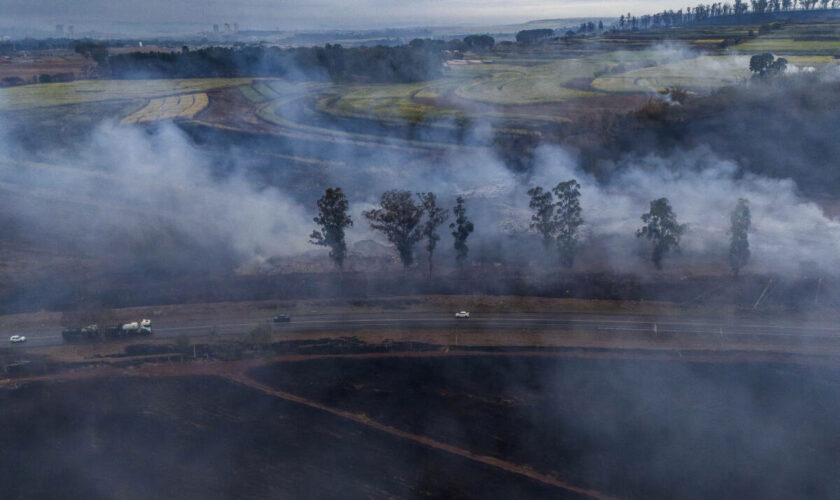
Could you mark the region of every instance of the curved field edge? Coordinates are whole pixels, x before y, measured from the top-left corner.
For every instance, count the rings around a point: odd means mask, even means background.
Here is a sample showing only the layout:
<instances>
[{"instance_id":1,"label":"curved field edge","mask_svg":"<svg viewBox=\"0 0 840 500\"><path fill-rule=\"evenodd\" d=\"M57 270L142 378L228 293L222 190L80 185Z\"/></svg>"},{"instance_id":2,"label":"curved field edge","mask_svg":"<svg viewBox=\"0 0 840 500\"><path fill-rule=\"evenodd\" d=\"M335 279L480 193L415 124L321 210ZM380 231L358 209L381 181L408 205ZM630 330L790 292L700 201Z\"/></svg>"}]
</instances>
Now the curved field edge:
<instances>
[{"instance_id":1,"label":"curved field edge","mask_svg":"<svg viewBox=\"0 0 840 500\"><path fill-rule=\"evenodd\" d=\"M100 101L128 99L151 99L181 94L203 92L215 89L252 83L254 78L212 78L210 79L184 79L126 80L85 80L63 83L36 84L0 89L0 110L16 110Z\"/></svg>"}]
</instances>

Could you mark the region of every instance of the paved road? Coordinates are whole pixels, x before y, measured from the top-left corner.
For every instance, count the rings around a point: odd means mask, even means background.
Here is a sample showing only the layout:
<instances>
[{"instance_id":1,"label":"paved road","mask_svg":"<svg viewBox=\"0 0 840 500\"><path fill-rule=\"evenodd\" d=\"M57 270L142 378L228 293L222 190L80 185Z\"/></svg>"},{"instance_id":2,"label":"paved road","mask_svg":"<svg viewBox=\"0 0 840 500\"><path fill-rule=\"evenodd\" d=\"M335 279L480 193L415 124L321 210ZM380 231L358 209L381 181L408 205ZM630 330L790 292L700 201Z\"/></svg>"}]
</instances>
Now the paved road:
<instances>
[{"instance_id":1,"label":"paved road","mask_svg":"<svg viewBox=\"0 0 840 500\"><path fill-rule=\"evenodd\" d=\"M674 334L757 335L810 339L823 338L840 338L840 325L823 323L766 322L745 320L724 320L703 318L657 317L634 315L612 315L549 313L474 313L470 319L455 319L452 313L413 313L386 312L378 314L306 315L293 317L291 323L273 324L275 332L304 333L322 332L332 335L352 334L361 330L425 330L454 331L490 334L525 330L547 335L575 331L626 333ZM260 324L271 324L268 319L256 320L252 318L228 319L198 323L174 323L161 319L155 320L154 337L173 337L179 335L206 335L214 329L220 335L244 334ZM7 335L24 334L28 342L9 346L16 348L56 345L63 344L59 328L48 330L6 332Z\"/></svg>"}]
</instances>

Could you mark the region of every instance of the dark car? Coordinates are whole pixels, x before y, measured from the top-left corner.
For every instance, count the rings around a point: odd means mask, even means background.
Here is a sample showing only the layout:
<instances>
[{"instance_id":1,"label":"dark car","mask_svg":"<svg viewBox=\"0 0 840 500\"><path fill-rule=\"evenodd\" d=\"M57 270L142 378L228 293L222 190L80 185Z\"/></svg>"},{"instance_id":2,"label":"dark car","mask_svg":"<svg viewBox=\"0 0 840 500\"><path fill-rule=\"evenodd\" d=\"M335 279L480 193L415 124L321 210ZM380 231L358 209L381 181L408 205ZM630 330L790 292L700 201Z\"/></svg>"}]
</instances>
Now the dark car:
<instances>
[{"instance_id":1,"label":"dark car","mask_svg":"<svg viewBox=\"0 0 840 500\"><path fill-rule=\"evenodd\" d=\"M291 320L290 316L286 315L278 315L273 317L273 322L276 323L290 322Z\"/></svg>"}]
</instances>

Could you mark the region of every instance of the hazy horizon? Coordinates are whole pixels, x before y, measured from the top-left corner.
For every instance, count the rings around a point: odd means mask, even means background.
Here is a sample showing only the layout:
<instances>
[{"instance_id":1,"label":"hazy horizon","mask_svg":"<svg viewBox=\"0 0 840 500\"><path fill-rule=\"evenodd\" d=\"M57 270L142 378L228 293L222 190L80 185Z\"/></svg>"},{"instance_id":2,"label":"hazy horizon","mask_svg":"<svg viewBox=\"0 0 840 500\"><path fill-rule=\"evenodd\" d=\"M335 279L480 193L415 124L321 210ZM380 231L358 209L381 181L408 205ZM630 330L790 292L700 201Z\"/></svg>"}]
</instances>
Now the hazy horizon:
<instances>
[{"instance_id":1,"label":"hazy horizon","mask_svg":"<svg viewBox=\"0 0 840 500\"><path fill-rule=\"evenodd\" d=\"M208 29L213 24L238 23L241 29L313 30L322 29L365 29L458 26L462 25L487 26L522 23L536 20L587 17L615 17L627 12L627 4L612 1L584 0L567 0L563 2L550 2L535 0L514 3L497 0L444 2L439 0L420 0L409 4L395 0L363 0L351 3L332 0L290 0L280 3L269 0L209 0L201 2L194 0L169 1L151 0L141 3L117 0L104 5L97 0L0 0L6 28L51 30L56 24L75 25L77 30L109 31L134 26L148 30L176 31L183 29ZM650 0L635 4L634 11L640 14L666 8L683 8L676 1Z\"/></svg>"}]
</instances>

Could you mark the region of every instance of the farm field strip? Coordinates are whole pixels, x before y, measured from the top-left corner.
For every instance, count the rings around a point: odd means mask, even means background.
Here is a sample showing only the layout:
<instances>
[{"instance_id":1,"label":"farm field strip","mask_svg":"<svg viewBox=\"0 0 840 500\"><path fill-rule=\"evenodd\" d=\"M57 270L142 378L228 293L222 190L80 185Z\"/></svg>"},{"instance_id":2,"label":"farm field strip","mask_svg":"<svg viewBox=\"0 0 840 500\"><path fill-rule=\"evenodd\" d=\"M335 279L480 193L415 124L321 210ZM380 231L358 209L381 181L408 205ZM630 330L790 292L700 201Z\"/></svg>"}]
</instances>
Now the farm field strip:
<instances>
[{"instance_id":1,"label":"farm field strip","mask_svg":"<svg viewBox=\"0 0 840 500\"><path fill-rule=\"evenodd\" d=\"M218 88L241 85L253 82L253 78L212 78L208 79L176 79L138 80L85 80L66 83L34 84L0 89L0 110L16 110L90 102L127 99L152 99L175 95L198 93Z\"/></svg>"},{"instance_id":2,"label":"farm field strip","mask_svg":"<svg viewBox=\"0 0 840 500\"><path fill-rule=\"evenodd\" d=\"M760 37L737 45L733 48L742 52L755 53L766 52L792 54L836 56L840 55L840 40L797 40L793 38L770 38Z\"/></svg>"},{"instance_id":3,"label":"farm field strip","mask_svg":"<svg viewBox=\"0 0 840 500\"><path fill-rule=\"evenodd\" d=\"M321 140L348 142L355 144L365 144L374 143L383 147L406 147L424 149L464 149L469 147L455 144L408 140L372 134L367 134L348 132L341 130L315 126L291 121L285 118L281 107L291 104L296 98L281 100L276 100L260 105L257 110L257 116L269 123L300 133L307 134L310 138Z\"/></svg>"},{"instance_id":4,"label":"farm field strip","mask_svg":"<svg viewBox=\"0 0 840 500\"><path fill-rule=\"evenodd\" d=\"M147 106L125 118L120 122L124 124L141 123L179 118L192 118L209 105L209 99L206 93L199 93L197 94L185 94L152 99Z\"/></svg>"}]
</instances>

